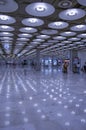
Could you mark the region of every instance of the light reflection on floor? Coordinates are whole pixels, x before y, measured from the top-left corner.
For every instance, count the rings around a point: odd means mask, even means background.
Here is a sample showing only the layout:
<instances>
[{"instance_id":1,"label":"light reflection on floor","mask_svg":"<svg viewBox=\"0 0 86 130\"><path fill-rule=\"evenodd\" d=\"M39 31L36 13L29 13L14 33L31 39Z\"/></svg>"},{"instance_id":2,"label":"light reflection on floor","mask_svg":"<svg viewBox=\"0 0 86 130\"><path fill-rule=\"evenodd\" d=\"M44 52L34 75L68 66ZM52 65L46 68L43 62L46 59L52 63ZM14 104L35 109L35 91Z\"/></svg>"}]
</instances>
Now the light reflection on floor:
<instances>
[{"instance_id":1,"label":"light reflection on floor","mask_svg":"<svg viewBox=\"0 0 86 130\"><path fill-rule=\"evenodd\" d=\"M54 69L54 71L48 70L49 69L40 71L42 72L38 72L26 68L26 72L25 74L25 69L21 68L14 68L16 69L10 68L3 68L5 69L0 69L0 80L0 130L15 130L13 129L20 130L50 130L80 130L86 130L86 75L82 73L73 75L75 74L70 73L66 75L67 74L62 74L62 72Z\"/></svg>"}]
</instances>

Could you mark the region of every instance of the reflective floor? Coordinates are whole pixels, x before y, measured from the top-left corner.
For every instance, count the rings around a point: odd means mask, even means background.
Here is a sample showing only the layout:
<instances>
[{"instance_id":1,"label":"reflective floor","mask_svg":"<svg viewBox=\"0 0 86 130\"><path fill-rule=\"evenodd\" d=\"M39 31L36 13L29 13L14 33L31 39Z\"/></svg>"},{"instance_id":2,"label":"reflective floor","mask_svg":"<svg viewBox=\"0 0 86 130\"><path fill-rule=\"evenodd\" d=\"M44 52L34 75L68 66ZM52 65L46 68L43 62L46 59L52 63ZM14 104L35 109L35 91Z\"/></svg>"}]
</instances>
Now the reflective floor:
<instances>
[{"instance_id":1,"label":"reflective floor","mask_svg":"<svg viewBox=\"0 0 86 130\"><path fill-rule=\"evenodd\" d=\"M86 74L82 73L78 74L73 74L70 72L67 74L63 74L60 69L44 69L42 68L41 72L38 72L29 68L10 68L12 67L7 68L3 67L5 68L0 68L0 130L86 130Z\"/></svg>"}]
</instances>

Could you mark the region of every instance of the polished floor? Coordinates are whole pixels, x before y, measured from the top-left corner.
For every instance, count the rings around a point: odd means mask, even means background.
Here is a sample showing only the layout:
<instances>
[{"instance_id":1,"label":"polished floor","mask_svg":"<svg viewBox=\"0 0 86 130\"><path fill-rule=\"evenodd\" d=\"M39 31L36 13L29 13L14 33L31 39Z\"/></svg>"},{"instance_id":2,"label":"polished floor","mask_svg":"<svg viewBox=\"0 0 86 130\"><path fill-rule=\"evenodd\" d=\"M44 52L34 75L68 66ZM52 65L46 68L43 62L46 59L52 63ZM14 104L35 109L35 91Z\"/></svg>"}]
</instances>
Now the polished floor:
<instances>
[{"instance_id":1,"label":"polished floor","mask_svg":"<svg viewBox=\"0 0 86 130\"><path fill-rule=\"evenodd\" d=\"M86 130L86 74L82 73L78 74L72 74L72 71L67 74L63 74L60 69L54 68L55 69L50 69L46 68L46 69L42 68L41 72L36 71L30 68L18 68L20 67L14 68L10 67L4 68L6 67L1 67L0 70L0 130Z\"/></svg>"}]
</instances>

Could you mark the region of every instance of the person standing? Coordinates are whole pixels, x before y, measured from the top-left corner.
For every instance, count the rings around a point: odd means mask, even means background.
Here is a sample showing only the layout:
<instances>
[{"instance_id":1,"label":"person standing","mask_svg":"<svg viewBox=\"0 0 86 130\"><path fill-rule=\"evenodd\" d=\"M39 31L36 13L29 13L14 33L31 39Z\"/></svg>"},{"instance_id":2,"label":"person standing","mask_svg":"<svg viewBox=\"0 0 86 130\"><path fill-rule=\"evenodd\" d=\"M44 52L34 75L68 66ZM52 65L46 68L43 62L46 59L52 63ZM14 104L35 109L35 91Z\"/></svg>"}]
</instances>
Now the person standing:
<instances>
[{"instance_id":1,"label":"person standing","mask_svg":"<svg viewBox=\"0 0 86 130\"><path fill-rule=\"evenodd\" d=\"M80 62L78 62L77 65L77 73L80 73Z\"/></svg>"},{"instance_id":2,"label":"person standing","mask_svg":"<svg viewBox=\"0 0 86 130\"><path fill-rule=\"evenodd\" d=\"M68 72L68 63L66 62L64 62L63 67L63 72L66 73Z\"/></svg>"},{"instance_id":3,"label":"person standing","mask_svg":"<svg viewBox=\"0 0 86 130\"><path fill-rule=\"evenodd\" d=\"M85 61L84 67L84 71L86 74L86 63Z\"/></svg>"}]
</instances>

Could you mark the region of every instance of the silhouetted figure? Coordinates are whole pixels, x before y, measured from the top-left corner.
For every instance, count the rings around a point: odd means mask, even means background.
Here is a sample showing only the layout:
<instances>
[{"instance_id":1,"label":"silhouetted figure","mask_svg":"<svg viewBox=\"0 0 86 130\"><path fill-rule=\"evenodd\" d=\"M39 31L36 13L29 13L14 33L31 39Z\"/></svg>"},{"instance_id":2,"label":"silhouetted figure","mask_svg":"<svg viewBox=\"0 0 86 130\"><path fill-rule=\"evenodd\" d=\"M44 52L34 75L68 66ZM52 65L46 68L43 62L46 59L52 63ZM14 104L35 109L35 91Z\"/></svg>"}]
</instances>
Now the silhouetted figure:
<instances>
[{"instance_id":1,"label":"silhouetted figure","mask_svg":"<svg viewBox=\"0 0 86 130\"><path fill-rule=\"evenodd\" d=\"M25 67L27 66L27 60L25 60L22 62L22 66Z\"/></svg>"},{"instance_id":2,"label":"silhouetted figure","mask_svg":"<svg viewBox=\"0 0 86 130\"><path fill-rule=\"evenodd\" d=\"M80 62L78 62L77 65L77 73L80 73Z\"/></svg>"},{"instance_id":3,"label":"silhouetted figure","mask_svg":"<svg viewBox=\"0 0 86 130\"><path fill-rule=\"evenodd\" d=\"M86 61L83 67L84 67L84 71L86 74Z\"/></svg>"}]
</instances>

